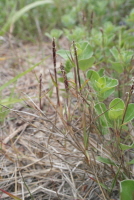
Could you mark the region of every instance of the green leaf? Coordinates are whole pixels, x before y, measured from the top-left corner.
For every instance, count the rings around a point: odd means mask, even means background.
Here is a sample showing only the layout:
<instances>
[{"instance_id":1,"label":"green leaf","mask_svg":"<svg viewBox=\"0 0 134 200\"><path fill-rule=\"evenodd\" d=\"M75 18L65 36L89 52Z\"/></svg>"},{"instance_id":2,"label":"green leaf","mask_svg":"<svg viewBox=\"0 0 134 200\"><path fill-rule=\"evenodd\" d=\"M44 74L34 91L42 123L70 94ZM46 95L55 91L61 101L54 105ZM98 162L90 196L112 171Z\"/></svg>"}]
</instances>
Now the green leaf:
<instances>
[{"instance_id":1,"label":"green leaf","mask_svg":"<svg viewBox=\"0 0 134 200\"><path fill-rule=\"evenodd\" d=\"M98 97L100 101L103 101L111 95L115 90L114 88L109 89L111 88L104 88L104 89L99 92L101 93L98 93Z\"/></svg>"},{"instance_id":2,"label":"green leaf","mask_svg":"<svg viewBox=\"0 0 134 200\"><path fill-rule=\"evenodd\" d=\"M50 33L45 33L45 37L46 36L50 39L52 40L53 38Z\"/></svg>"},{"instance_id":3,"label":"green leaf","mask_svg":"<svg viewBox=\"0 0 134 200\"><path fill-rule=\"evenodd\" d=\"M67 75L67 78L72 79L74 79L74 75L73 72L69 72Z\"/></svg>"},{"instance_id":4,"label":"green leaf","mask_svg":"<svg viewBox=\"0 0 134 200\"><path fill-rule=\"evenodd\" d=\"M134 159L132 160L126 164L131 164L129 165L134 164Z\"/></svg>"},{"instance_id":5,"label":"green leaf","mask_svg":"<svg viewBox=\"0 0 134 200\"><path fill-rule=\"evenodd\" d=\"M43 0L41 1L37 1L27 5L15 13L15 14L11 19L12 24L14 24L23 14L27 12L31 9L36 7L39 6L46 4L53 3L53 1L51 0Z\"/></svg>"},{"instance_id":6,"label":"green leaf","mask_svg":"<svg viewBox=\"0 0 134 200\"><path fill-rule=\"evenodd\" d=\"M87 73L87 78L91 81L98 81L99 77L100 78L98 73L97 72L93 70L89 70Z\"/></svg>"},{"instance_id":7,"label":"green leaf","mask_svg":"<svg viewBox=\"0 0 134 200\"><path fill-rule=\"evenodd\" d=\"M58 29L52 29L50 33L45 33L46 36L52 40L53 38L57 38L57 39L62 35L63 31Z\"/></svg>"},{"instance_id":8,"label":"green leaf","mask_svg":"<svg viewBox=\"0 0 134 200\"><path fill-rule=\"evenodd\" d=\"M96 84L98 88L102 89L106 87L106 78L105 77L101 77L97 80L99 81L96 81Z\"/></svg>"},{"instance_id":9,"label":"green leaf","mask_svg":"<svg viewBox=\"0 0 134 200\"><path fill-rule=\"evenodd\" d=\"M113 99L109 105L109 109L110 109L108 112L110 119L114 120L118 119L122 119L124 111L125 105L122 99L118 98L115 98L114 101Z\"/></svg>"},{"instance_id":10,"label":"green leaf","mask_svg":"<svg viewBox=\"0 0 134 200\"><path fill-rule=\"evenodd\" d=\"M70 51L69 50L65 50L61 49L62 50L58 50L57 53L59 55L66 60L68 60L68 59L70 56Z\"/></svg>"},{"instance_id":11,"label":"green leaf","mask_svg":"<svg viewBox=\"0 0 134 200\"><path fill-rule=\"evenodd\" d=\"M70 14L64 14L66 15L62 15L61 20L62 22L65 27L69 28L73 27L75 23L75 19L73 18L72 17Z\"/></svg>"},{"instance_id":12,"label":"green leaf","mask_svg":"<svg viewBox=\"0 0 134 200\"><path fill-rule=\"evenodd\" d=\"M62 77L58 78L58 81L64 83L64 79L65 78Z\"/></svg>"},{"instance_id":13,"label":"green leaf","mask_svg":"<svg viewBox=\"0 0 134 200\"><path fill-rule=\"evenodd\" d=\"M118 80L117 79L113 79L108 77L101 77L100 81L102 82L101 91L101 95L103 92L105 96L105 92L108 91L115 91L110 89L117 87L116 86L118 85ZM111 95L111 92L110 93Z\"/></svg>"},{"instance_id":14,"label":"green leaf","mask_svg":"<svg viewBox=\"0 0 134 200\"><path fill-rule=\"evenodd\" d=\"M134 180L123 180L125 181L121 181L120 184L120 200L134 200Z\"/></svg>"},{"instance_id":15,"label":"green leaf","mask_svg":"<svg viewBox=\"0 0 134 200\"><path fill-rule=\"evenodd\" d=\"M52 29L50 33L50 35L54 38L58 38L62 35L63 31L59 29Z\"/></svg>"},{"instance_id":16,"label":"green leaf","mask_svg":"<svg viewBox=\"0 0 134 200\"><path fill-rule=\"evenodd\" d=\"M97 91L97 95L100 101L102 101L106 99L108 97L114 92L115 88L118 84L118 80L107 77L101 77L93 84L92 84L94 89Z\"/></svg>"},{"instance_id":17,"label":"green leaf","mask_svg":"<svg viewBox=\"0 0 134 200\"><path fill-rule=\"evenodd\" d=\"M101 113L108 113L106 112L107 110L107 109L104 103L97 103L95 106L96 113L99 115L103 114Z\"/></svg>"},{"instance_id":18,"label":"green leaf","mask_svg":"<svg viewBox=\"0 0 134 200\"><path fill-rule=\"evenodd\" d=\"M100 123L102 127L108 128L112 126L111 123L111 122L109 118L107 109L104 103L99 103L95 105L95 110L97 114L99 117Z\"/></svg>"},{"instance_id":19,"label":"green leaf","mask_svg":"<svg viewBox=\"0 0 134 200\"><path fill-rule=\"evenodd\" d=\"M74 27L73 25L73 29L69 30L70 29L64 29L64 33L67 38L72 42L73 41L77 42L78 41L82 41L83 37L84 39L86 35L87 34L85 30L85 27L76 27L78 26ZM71 21L73 18L74 17L71 17ZM66 27L66 24L65 25Z\"/></svg>"},{"instance_id":20,"label":"green leaf","mask_svg":"<svg viewBox=\"0 0 134 200\"><path fill-rule=\"evenodd\" d=\"M69 60L68 59L65 63L65 68L64 68L67 74L71 71L70 70L74 67L74 64Z\"/></svg>"},{"instance_id":21,"label":"green leaf","mask_svg":"<svg viewBox=\"0 0 134 200\"><path fill-rule=\"evenodd\" d=\"M83 60L79 60L79 68L84 71L90 68L90 66L91 68L95 60L94 56L93 58L92 56L91 58Z\"/></svg>"},{"instance_id":22,"label":"green leaf","mask_svg":"<svg viewBox=\"0 0 134 200\"><path fill-rule=\"evenodd\" d=\"M87 73L87 78L89 78L93 83L93 81L95 82L97 87L100 89L101 89L101 93L105 93L104 92L113 88L117 86L118 85L118 81L117 79L113 79L109 77L103 76L105 77L100 77L98 73L97 72L93 70L89 70Z\"/></svg>"},{"instance_id":23,"label":"green leaf","mask_svg":"<svg viewBox=\"0 0 134 200\"><path fill-rule=\"evenodd\" d=\"M117 79L113 79L109 77L103 76L105 77L100 77L98 73L97 72L93 70L89 70L87 73L87 78L91 81L92 87L93 87L96 92L97 90L97 95L100 101L102 101L111 95L114 91L114 86L115 88L118 84L118 80Z\"/></svg>"},{"instance_id":24,"label":"green leaf","mask_svg":"<svg viewBox=\"0 0 134 200\"><path fill-rule=\"evenodd\" d=\"M102 68L98 71L99 76L102 77L104 74L105 70L106 69Z\"/></svg>"},{"instance_id":25,"label":"green leaf","mask_svg":"<svg viewBox=\"0 0 134 200\"><path fill-rule=\"evenodd\" d=\"M52 3L54 2L51 0L43 0L41 1L37 1L27 5L18 11L16 12L15 13L7 22L3 27L1 31L1 33L5 33L3 32L7 31L7 29L15 23L20 17L24 15L24 13L25 13L32 9L33 8L37 7L38 6L42 6L40 5Z\"/></svg>"},{"instance_id":26,"label":"green leaf","mask_svg":"<svg viewBox=\"0 0 134 200\"><path fill-rule=\"evenodd\" d=\"M100 157L102 156L97 156L97 160L105 164L108 164L116 166L116 165L113 161L108 158Z\"/></svg>"},{"instance_id":27,"label":"green leaf","mask_svg":"<svg viewBox=\"0 0 134 200\"><path fill-rule=\"evenodd\" d=\"M27 70L19 74L12 79L8 81L8 82L4 84L0 87L0 91L1 91L7 87L11 84L13 83L23 76L30 72L36 67L40 65L44 60L44 58L42 61L36 64Z\"/></svg>"},{"instance_id":28,"label":"green leaf","mask_svg":"<svg viewBox=\"0 0 134 200\"><path fill-rule=\"evenodd\" d=\"M109 77L105 77L106 79L106 86L109 88L116 87L118 84L118 80L117 79L113 79Z\"/></svg>"},{"instance_id":29,"label":"green leaf","mask_svg":"<svg viewBox=\"0 0 134 200\"><path fill-rule=\"evenodd\" d=\"M116 72L120 73L123 73L124 69L123 63L119 62L114 62L110 61L110 63L113 65L111 66Z\"/></svg>"},{"instance_id":30,"label":"green leaf","mask_svg":"<svg viewBox=\"0 0 134 200\"><path fill-rule=\"evenodd\" d=\"M81 50L79 52L81 53L78 53L78 60L84 60L88 59L93 55L93 51L92 48L88 42L85 41L83 42L76 43L76 47L79 46L77 47Z\"/></svg>"},{"instance_id":31,"label":"green leaf","mask_svg":"<svg viewBox=\"0 0 134 200\"><path fill-rule=\"evenodd\" d=\"M122 150L124 150L133 149L134 147L134 143L131 145L127 145L120 143L120 146Z\"/></svg>"},{"instance_id":32,"label":"green leaf","mask_svg":"<svg viewBox=\"0 0 134 200\"><path fill-rule=\"evenodd\" d=\"M118 60L119 56L119 52L115 46L111 49L110 50L110 51L113 56L115 60Z\"/></svg>"},{"instance_id":33,"label":"green leaf","mask_svg":"<svg viewBox=\"0 0 134 200\"><path fill-rule=\"evenodd\" d=\"M124 122L122 123L126 123L133 120L134 118L134 103L132 103L128 105L127 110L125 116Z\"/></svg>"},{"instance_id":34,"label":"green leaf","mask_svg":"<svg viewBox=\"0 0 134 200\"><path fill-rule=\"evenodd\" d=\"M5 106L6 106L20 102L24 101L22 100L24 99L11 98L10 97L8 98L2 99L0 102L0 104L4 105Z\"/></svg>"}]
</instances>

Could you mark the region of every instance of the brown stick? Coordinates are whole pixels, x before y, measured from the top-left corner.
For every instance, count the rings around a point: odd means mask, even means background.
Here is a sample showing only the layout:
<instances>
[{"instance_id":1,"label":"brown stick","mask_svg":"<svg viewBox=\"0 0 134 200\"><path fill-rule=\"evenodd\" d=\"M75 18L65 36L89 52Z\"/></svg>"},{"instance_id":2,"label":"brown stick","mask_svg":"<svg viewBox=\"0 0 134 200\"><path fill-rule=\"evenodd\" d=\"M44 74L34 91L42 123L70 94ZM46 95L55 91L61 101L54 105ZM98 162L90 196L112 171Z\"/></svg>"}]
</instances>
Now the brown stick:
<instances>
[{"instance_id":1,"label":"brown stick","mask_svg":"<svg viewBox=\"0 0 134 200\"><path fill-rule=\"evenodd\" d=\"M59 94L58 84L57 77L56 64L56 50L55 39L53 38L52 46L53 56L54 72L56 86L56 90L57 100L57 105L59 106L60 105Z\"/></svg>"},{"instance_id":2,"label":"brown stick","mask_svg":"<svg viewBox=\"0 0 134 200\"><path fill-rule=\"evenodd\" d=\"M42 111L42 104L41 100L42 90L42 74L40 74L39 81L39 107Z\"/></svg>"},{"instance_id":3,"label":"brown stick","mask_svg":"<svg viewBox=\"0 0 134 200\"><path fill-rule=\"evenodd\" d=\"M78 59L77 52L74 40L73 42L73 45L75 58L76 66L77 72L76 72L78 77L79 89L81 89L81 84L80 77L79 66Z\"/></svg>"}]
</instances>

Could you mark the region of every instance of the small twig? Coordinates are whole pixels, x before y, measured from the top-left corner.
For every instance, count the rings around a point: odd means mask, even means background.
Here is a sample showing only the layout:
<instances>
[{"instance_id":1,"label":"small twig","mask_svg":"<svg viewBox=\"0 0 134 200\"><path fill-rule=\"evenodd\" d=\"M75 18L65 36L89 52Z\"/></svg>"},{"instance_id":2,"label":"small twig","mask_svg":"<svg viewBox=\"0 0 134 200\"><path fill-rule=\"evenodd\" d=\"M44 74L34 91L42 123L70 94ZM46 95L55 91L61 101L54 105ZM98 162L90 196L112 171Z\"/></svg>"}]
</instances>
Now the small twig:
<instances>
[{"instance_id":1,"label":"small twig","mask_svg":"<svg viewBox=\"0 0 134 200\"><path fill-rule=\"evenodd\" d=\"M76 73L78 77L79 87L79 89L81 89L81 85L80 76L79 68L78 57L76 48L75 43L73 40L73 45L75 58L76 68L77 69Z\"/></svg>"},{"instance_id":2,"label":"small twig","mask_svg":"<svg viewBox=\"0 0 134 200\"><path fill-rule=\"evenodd\" d=\"M61 63L60 67L62 75L64 80L64 84L67 96L67 107L68 105L68 99L69 87L68 80L64 67L62 63Z\"/></svg>"},{"instance_id":3,"label":"small twig","mask_svg":"<svg viewBox=\"0 0 134 200\"><path fill-rule=\"evenodd\" d=\"M42 96L42 74L40 74L39 81L39 107L41 111L42 109L42 104L41 100Z\"/></svg>"},{"instance_id":4,"label":"small twig","mask_svg":"<svg viewBox=\"0 0 134 200\"><path fill-rule=\"evenodd\" d=\"M93 27L93 23L94 13L92 10L90 18L90 31L91 31Z\"/></svg>"},{"instance_id":5,"label":"small twig","mask_svg":"<svg viewBox=\"0 0 134 200\"><path fill-rule=\"evenodd\" d=\"M3 140L3 143L6 144L11 140L19 133L22 131L24 131L27 127L28 125L29 127L29 124L25 124L21 126L8 136Z\"/></svg>"},{"instance_id":6,"label":"small twig","mask_svg":"<svg viewBox=\"0 0 134 200\"><path fill-rule=\"evenodd\" d=\"M57 76L56 63L56 50L55 39L53 38L52 46L53 56L54 72L55 78L56 88L57 102L58 107L60 105L59 92L58 85Z\"/></svg>"}]
</instances>

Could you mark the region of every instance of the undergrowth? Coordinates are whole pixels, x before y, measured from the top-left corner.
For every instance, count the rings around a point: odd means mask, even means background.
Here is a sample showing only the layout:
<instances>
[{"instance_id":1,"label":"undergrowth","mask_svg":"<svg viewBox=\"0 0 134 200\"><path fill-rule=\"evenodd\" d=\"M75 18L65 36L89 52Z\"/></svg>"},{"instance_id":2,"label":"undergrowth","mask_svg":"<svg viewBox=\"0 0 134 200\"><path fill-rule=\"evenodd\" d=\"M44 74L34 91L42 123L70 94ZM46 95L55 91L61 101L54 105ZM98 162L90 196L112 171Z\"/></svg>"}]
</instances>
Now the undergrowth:
<instances>
[{"instance_id":1,"label":"undergrowth","mask_svg":"<svg viewBox=\"0 0 134 200\"><path fill-rule=\"evenodd\" d=\"M20 116L23 120L27 122L26 126L33 126L36 133L31 136L25 135L21 142L24 146L28 148L26 155L15 146L18 137L13 139L14 135L10 139L10 134L1 144L1 148L4 157L16 167L16 184L18 189L21 179L26 188L25 193L31 196L31 199L35 199L33 193L32 186L38 181L26 175L28 168L33 174L31 166L34 166L34 172L40 174L40 170L46 170L48 174L44 175L49 179L49 175L54 174L59 177L52 184L47 183L47 187L44 188L40 183L36 189L42 190L48 195L42 199L48 199L50 194L60 199L112 199L117 192L116 197L118 197L120 192L121 199L125 198L121 191L123 181L128 180L127 187L131 188L133 183L133 152L131 152L134 147L133 140L133 130L132 121L134 117L134 105L131 101L134 88L133 79L129 86L125 87L122 82L108 76L102 67L98 72L94 69L90 70L85 69L85 63L87 60L86 56L91 58L93 55L91 48L88 42L81 42L77 43L73 42L70 54L65 51L67 61L65 65L62 62L57 73L56 56L56 51L55 40L53 40L52 46L54 73L50 73L53 84L56 89L55 97L58 103L52 101L49 95L51 89L46 93L42 93L42 78L40 75L39 84L39 106L28 95L25 100L34 113L19 111L10 109ZM124 93L124 101L118 97L111 97L118 85L122 85ZM42 98L46 99L46 106L42 108ZM130 199L132 199L133 188L129 193ZM41 131L41 140L36 139L38 132L40 136ZM69 73L67 70L68 62L70 63ZM6 144L11 140L11 144L8 148ZM26 115L31 116L32 120L27 119ZM63 50L57 53L63 56ZM93 189L94 186L96 189L96 198ZM1 191L10 195L3 188ZM38 122L38 126L34 125L34 121ZM30 178L31 186L27 182ZM6 180L3 175L3 184ZM54 184L56 184L55 189L52 189ZM58 81L58 74L61 76ZM25 159L26 167L23 163ZM39 165L39 170L35 167ZM127 76L131 77L129 72ZM5 105L4 107L8 109Z\"/></svg>"},{"instance_id":2,"label":"undergrowth","mask_svg":"<svg viewBox=\"0 0 134 200\"><path fill-rule=\"evenodd\" d=\"M123 1L113 1L112 3L96 1L93 5L88 15L88 1L79 2L73 9L73 1L66 5L59 5L60 1L55 1L55 4L44 14L46 15L53 11L54 16L49 19L51 25L56 26L55 28L45 34L52 42L52 47L53 69L49 73L49 80L51 80L51 86L44 91L43 86L44 78L41 73L39 77L34 74L37 80L38 90L34 98L24 93L22 98L13 98L12 94L7 98L3 98L2 91L38 66L41 62L31 67L18 75L0 87L1 97L0 105L1 127L1 133L6 135L1 141L1 181L0 185L1 195L1 199L5 199L9 197L15 199L51 199L55 200L60 199L77 200L109 199L134 200L134 132L133 128L134 108L133 100L134 86L134 79L133 75L134 65L134 29L133 25L134 19L134 11L132 10L126 16L119 10L120 16L124 16L123 21L107 12L104 17L104 7L110 6L116 12L122 5ZM10 20L2 28L2 34L9 29L11 32L19 35L23 27L28 26L29 22L23 24L20 18L27 19L27 9L36 8L35 3L29 1L30 7L25 6L25 1L18 2L22 4L14 5L14 11L18 5L21 12L13 13ZM67 49L60 49L60 43L52 37L59 38L65 36L71 46ZM10 105L24 101L28 109L17 110ZM19 117L22 121L15 130L9 123L14 123ZM57 63L57 56L63 57L59 67ZM21 23L21 28L14 29L15 23ZM81 14L84 18L79 18L77 14L83 6ZM41 38L42 33L38 25L38 32ZM35 27L31 26L29 29L29 34ZM55 15L57 16L55 25L53 21ZM37 15L36 22L42 17ZM31 15L37 13L34 9ZM9 120L8 115L14 116ZM125 2L128 7L130 2ZM66 14L70 10L71 15ZM86 31L89 25L90 31ZM56 43L59 49L56 51ZM82 24L78 27L74 25ZM60 29L64 24L64 29ZM10 126L9 135L7 134ZM128 12L127 8L123 9ZM58 10L59 16L56 15ZM41 11L39 15L43 15ZM102 26L99 25L103 22Z\"/></svg>"}]
</instances>

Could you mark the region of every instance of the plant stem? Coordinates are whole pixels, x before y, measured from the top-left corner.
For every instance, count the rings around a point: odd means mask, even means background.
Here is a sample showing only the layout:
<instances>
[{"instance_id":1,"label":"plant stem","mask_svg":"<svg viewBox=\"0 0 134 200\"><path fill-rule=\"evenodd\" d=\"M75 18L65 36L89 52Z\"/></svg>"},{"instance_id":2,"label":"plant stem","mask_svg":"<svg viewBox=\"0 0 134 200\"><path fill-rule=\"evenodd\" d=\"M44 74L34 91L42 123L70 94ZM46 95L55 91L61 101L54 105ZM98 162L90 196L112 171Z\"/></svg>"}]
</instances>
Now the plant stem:
<instances>
[{"instance_id":1,"label":"plant stem","mask_svg":"<svg viewBox=\"0 0 134 200\"><path fill-rule=\"evenodd\" d=\"M59 94L58 84L57 77L56 63L56 50L55 39L53 38L52 46L53 56L54 72L56 86L56 90L57 100L57 105L59 106L60 105Z\"/></svg>"},{"instance_id":2,"label":"plant stem","mask_svg":"<svg viewBox=\"0 0 134 200\"><path fill-rule=\"evenodd\" d=\"M81 90L81 86L80 75L79 68L78 57L76 48L75 43L73 40L73 45L75 58L76 68L77 69L76 73L78 77L79 87L80 91Z\"/></svg>"},{"instance_id":3,"label":"plant stem","mask_svg":"<svg viewBox=\"0 0 134 200\"><path fill-rule=\"evenodd\" d=\"M40 74L39 81L39 107L41 111L42 109L41 99L42 89L42 74Z\"/></svg>"}]
</instances>

